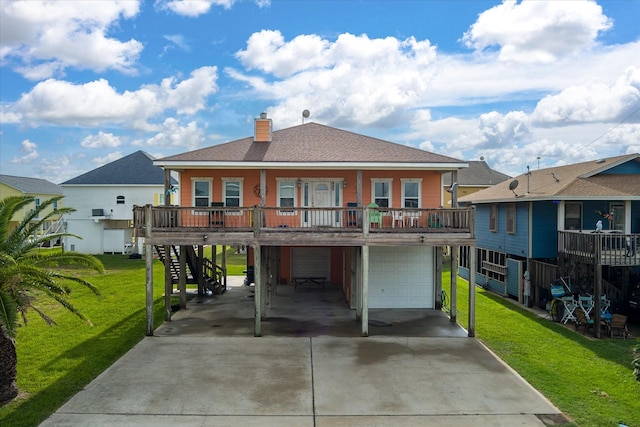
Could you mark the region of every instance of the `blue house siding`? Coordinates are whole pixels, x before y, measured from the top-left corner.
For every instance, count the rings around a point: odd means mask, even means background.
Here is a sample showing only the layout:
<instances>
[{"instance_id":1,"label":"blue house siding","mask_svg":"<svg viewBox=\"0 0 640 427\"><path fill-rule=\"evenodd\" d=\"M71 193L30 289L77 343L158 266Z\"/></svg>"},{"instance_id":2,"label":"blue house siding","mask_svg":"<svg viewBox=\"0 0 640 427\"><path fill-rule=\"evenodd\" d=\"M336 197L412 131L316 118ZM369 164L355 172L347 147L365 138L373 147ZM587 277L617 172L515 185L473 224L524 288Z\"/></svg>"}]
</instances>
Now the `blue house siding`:
<instances>
[{"instance_id":1,"label":"blue house siding","mask_svg":"<svg viewBox=\"0 0 640 427\"><path fill-rule=\"evenodd\" d=\"M607 170L601 172L602 175L617 174L640 174L640 163L636 161L630 161Z\"/></svg>"},{"instance_id":2,"label":"blue house siding","mask_svg":"<svg viewBox=\"0 0 640 427\"><path fill-rule=\"evenodd\" d=\"M520 256L527 256L528 224L528 203L517 203L516 208L516 234L510 234L506 232L506 204L500 204L498 208L497 231L495 232L489 230L489 219L490 205L486 204L478 205L476 209L476 239L478 247Z\"/></svg>"},{"instance_id":3,"label":"blue house siding","mask_svg":"<svg viewBox=\"0 0 640 427\"><path fill-rule=\"evenodd\" d=\"M506 278L507 282L507 294L516 298L519 296L521 263L519 261L511 259L507 259L507 274Z\"/></svg>"},{"instance_id":4,"label":"blue house siding","mask_svg":"<svg viewBox=\"0 0 640 427\"><path fill-rule=\"evenodd\" d=\"M531 258L553 258L557 257L557 219L558 205L552 201L533 202L532 213L532 234L536 237L532 242L532 251Z\"/></svg>"}]
</instances>

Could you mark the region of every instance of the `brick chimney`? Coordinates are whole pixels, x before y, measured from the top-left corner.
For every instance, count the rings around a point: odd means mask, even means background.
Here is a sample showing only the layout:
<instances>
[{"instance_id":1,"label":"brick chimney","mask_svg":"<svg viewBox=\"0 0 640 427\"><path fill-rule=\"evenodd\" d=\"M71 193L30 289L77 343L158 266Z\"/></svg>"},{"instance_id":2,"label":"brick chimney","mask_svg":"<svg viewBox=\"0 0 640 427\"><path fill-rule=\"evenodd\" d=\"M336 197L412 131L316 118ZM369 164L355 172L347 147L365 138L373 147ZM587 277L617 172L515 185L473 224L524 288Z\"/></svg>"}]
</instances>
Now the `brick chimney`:
<instances>
[{"instance_id":1,"label":"brick chimney","mask_svg":"<svg viewBox=\"0 0 640 427\"><path fill-rule=\"evenodd\" d=\"M267 118L267 114L263 112L260 114L260 118L254 120L254 142L271 142L272 138L272 119Z\"/></svg>"}]
</instances>

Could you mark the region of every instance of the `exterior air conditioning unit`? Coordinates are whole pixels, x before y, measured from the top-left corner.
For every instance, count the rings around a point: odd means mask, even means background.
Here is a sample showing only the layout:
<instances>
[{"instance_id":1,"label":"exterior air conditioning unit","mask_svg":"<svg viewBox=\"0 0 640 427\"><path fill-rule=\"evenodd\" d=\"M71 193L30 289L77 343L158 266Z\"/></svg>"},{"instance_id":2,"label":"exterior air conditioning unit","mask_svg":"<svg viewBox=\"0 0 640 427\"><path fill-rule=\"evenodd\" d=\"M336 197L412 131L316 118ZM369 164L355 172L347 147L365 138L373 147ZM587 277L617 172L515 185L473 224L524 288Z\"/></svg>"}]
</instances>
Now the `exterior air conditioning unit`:
<instances>
[{"instance_id":1,"label":"exterior air conditioning unit","mask_svg":"<svg viewBox=\"0 0 640 427\"><path fill-rule=\"evenodd\" d=\"M104 209L92 209L92 216L104 216Z\"/></svg>"}]
</instances>

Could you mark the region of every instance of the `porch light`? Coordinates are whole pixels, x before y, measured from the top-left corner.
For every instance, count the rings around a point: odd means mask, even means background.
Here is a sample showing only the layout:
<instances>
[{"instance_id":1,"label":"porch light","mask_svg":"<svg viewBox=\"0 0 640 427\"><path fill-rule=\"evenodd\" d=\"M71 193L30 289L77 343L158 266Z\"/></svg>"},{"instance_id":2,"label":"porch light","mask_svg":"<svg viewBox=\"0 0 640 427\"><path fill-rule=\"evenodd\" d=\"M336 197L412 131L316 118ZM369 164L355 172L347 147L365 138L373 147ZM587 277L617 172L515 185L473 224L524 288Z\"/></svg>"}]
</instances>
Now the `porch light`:
<instances>
[{"instance_id":1,"label":"porch light","mask_svg":"<svg viewBox=\"0 0 640 427\"><path fill-rule=\"evenodd\" d=\"M342 187L345 188L347 187L347 182L348 181L344 180L342 182Z\"/></svg>"},{"instance_id":2,"label":"porch light","mask_svg":"<svg viewBox=\"0 0 640 427\"><path fill-rule=\"evenodd\" d=\"M302 182L300 178L298 178L296 182L297 187L300 188L301 188L302 184Z\"/></svg>"}]
</instances>

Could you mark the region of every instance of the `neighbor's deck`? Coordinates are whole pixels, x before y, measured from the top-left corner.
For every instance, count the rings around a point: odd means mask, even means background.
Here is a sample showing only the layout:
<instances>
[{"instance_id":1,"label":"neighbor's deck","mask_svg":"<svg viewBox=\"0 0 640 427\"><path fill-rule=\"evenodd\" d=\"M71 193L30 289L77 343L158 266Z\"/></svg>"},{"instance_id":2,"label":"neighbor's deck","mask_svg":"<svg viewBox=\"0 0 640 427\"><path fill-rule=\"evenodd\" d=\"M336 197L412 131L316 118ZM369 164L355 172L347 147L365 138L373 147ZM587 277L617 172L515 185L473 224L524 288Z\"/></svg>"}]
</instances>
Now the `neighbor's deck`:
<instances>
[{"instance_id":1,"label":"neighbor's deck","mask_svg":"<svg viewBox=\"0 0 640 427\"><path fill-rule=\"evenodd\" d=\"M625 234L614 231L601 232L583 231L559 231L558 240L558 252L573 258L583 263L598 265L618 266L640 266L640 234Z\"/></svg>"},{"instance_id":2,"label":"neighbor's deck","mask_svg":"<svg viewBox=\"0 0 640 427\"><path fill-rule=\"evenodd\" d=\"M376 210L365 207L319 208L246 207L187 207L146 205L134 207L134 226L139 236L144 236L148 245L191 245L214 244L226 245L317 246L395 246L399 245L420 246L475 245L474 220L474 210L469 208L447 209L417 209L380 208Z\"/></svg>"}]
</instances>

